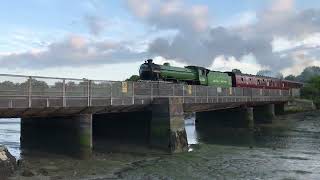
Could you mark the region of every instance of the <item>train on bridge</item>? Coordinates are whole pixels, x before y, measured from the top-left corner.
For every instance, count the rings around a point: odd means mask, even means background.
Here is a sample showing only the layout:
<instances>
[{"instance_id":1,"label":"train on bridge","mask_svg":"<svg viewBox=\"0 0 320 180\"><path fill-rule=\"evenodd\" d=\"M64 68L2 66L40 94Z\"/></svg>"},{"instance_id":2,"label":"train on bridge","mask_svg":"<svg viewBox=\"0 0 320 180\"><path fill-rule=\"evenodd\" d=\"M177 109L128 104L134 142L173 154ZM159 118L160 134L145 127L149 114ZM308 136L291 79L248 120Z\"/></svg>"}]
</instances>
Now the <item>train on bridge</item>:
<instances>
[{"instance_id":1,"label":"train on bridge","mask_svg":"<svg viewBox=\"0 0 320 180\"><path fill-rule=\"evenodd\" d=\"M291 81L269 77L253 75L238 73L230 72L226 72L212 71L203 67L193 66L187 66L183 68L170 66L170 63L164 63L163 65L155 64L151 58L143 63L140 67L139 74L141 80L162 81L168 81L172 82L189 84L194 85L214 86L221 87L244 87L266 89L276 89L289 90L293 93L298 93L299 89L304 85L299 82Z\"/></svg>"}]
</instances>

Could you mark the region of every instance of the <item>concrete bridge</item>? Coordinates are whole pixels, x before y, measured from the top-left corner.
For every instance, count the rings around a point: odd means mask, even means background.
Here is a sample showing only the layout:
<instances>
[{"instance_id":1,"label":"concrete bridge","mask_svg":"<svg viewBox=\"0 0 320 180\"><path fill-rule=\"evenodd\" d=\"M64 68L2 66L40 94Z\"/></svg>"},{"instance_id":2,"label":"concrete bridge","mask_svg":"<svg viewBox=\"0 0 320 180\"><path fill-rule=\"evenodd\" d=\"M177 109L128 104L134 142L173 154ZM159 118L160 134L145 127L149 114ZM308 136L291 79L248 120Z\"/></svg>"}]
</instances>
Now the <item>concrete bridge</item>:
<instances>
[{"instance_id":1,"label":"concrete bridge","mask_svg":"<svg viewBox=\"0 0 320 180\"><path fill-rule=\"evenodd\" d=\"M0 118L21 118L21 144L27 146L40 137L46 134L59 141L65 141L72 146L73 151L83 157L90 156L93 146L93 134L103 134L112 131L111 124L119 122L123 126L127 126L127 130L130 131L130 127L135 128L133 124L140 124L145 127L142 134L150 146L172 152L186 151L188 146L184 124L184 112L196 112L197 119L206 118L216 119L214 118L224 119L234 125L244 128L253 128L255 122L260 121L270 122L276 114L281 114L284 110L284 104L291 98L289 90L240 88L227 88L189 85L160 82L125 82L98 80L27 76L0 74ZM41 142L51 143L47 139ZM125 121L122 119L130 119Z\"/></svg>"}]
</instances>

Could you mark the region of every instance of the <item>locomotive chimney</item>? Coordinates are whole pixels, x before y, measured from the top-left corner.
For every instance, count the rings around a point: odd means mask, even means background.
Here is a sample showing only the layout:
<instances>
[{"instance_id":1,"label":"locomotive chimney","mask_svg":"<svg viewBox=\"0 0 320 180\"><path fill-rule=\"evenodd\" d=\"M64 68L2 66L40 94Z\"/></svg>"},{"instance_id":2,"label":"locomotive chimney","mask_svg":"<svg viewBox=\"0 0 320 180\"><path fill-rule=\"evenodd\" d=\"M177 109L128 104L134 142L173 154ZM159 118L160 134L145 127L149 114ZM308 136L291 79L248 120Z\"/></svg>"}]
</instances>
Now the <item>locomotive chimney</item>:
<instances>
[{"instance_id":1,"label":"locomotive chimney","mask_svg":"<svg viewBox=\"0 0 320 180\"><path fill-rule=\"evenodd\" d=\"M151 59L149 59L147 60L148 64L152 64L153 60Z\"/></svg>"}]
</instances>

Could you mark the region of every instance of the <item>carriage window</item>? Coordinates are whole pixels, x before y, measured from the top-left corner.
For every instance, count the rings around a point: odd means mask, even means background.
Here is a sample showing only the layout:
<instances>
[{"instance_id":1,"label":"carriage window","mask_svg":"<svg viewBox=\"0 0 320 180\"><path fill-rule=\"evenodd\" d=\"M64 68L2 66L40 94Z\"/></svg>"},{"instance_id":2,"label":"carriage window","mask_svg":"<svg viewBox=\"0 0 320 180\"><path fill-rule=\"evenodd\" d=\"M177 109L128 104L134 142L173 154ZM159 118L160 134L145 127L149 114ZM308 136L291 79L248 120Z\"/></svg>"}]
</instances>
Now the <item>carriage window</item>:
<instances>
[{"instance_id":1,"label":"carriage window","mask_svg":"<svg viewBox=\"0 0 320 180\"><path fill-rule=\"evenodd\" d=\"M251 81L251 78L248 79Z\"/></svg>"},{"instance_id":2,"label":"carriage window","mask_svg":"<svg viewBox=\"0 0 320 180\"><path fill-rule=\"evenodd\" d=\"M285 86L283 82L282 84L283 88Z\"/></svg>"},{"instance_id":3,"label":"carriage window","mask_svg":"<svg viewBox=\"0 0 320 180\"><path fill-rule=\"evenodd\" d=\"M256 81L258 82L258 85L260 85L260 80Z\"/></svg>"},{"instance_id":4,"label":"carriage window","mask_svg":"<svg viewBox=\"0 0 320 180\"><path fill-rule=\"evenodd\" d=\"M242 79L241 77L241 81L244 81L243 77Z\"/></svg>"}]
</instances>

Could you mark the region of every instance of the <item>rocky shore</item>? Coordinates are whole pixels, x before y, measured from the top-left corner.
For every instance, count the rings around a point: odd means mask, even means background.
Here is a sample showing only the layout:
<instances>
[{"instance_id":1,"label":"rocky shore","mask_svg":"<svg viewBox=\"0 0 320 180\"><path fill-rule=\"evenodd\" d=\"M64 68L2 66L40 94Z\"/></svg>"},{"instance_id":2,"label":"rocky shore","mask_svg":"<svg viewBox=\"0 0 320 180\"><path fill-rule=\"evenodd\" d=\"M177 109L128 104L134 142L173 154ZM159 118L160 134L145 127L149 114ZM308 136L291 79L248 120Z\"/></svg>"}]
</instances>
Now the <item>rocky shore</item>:
<instances>
[{"instance_id":1,"label":"rocky shore","mask_svg":"<svg viewBox=\"0 0 320 180\"><path fill-rule=\"evenodd\" d=\"M9 176L13 174L17 167L16 162L16 161L15 157L11 155L6 147L0 145L0 180L4 180L8 178Z\"/></svg>"}]
</instances>

